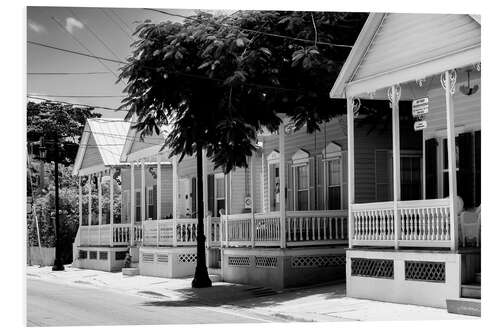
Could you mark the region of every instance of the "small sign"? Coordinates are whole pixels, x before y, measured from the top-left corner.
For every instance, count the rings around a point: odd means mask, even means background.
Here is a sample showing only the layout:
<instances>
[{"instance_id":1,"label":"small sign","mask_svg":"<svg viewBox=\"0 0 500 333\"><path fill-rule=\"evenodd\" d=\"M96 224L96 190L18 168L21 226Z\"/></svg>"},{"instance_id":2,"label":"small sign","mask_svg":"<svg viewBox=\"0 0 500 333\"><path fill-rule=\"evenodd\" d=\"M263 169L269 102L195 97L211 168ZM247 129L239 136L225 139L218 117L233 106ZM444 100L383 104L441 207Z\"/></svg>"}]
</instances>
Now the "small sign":
<instances>
[{"instance_id":1,"label":"small sign","mask_svg":"<svg viewBox=\"0 0 500 333\"><path fill-rule=\"evenodd\" d=\"M421 116L427 113L428 113L429 108L428 99L426 96L425 98L421 98L419 99L413 100L412 105L412 111L413 117L416 117Z\"/></svg>"},{"instance_id":2,"label":"small sign","mask_svg":"<svg viewBox=\"0 0 500 333\"><path fill-rule=\"evenodd\" d=\"M420 121L416 121L414 124L414 130L417 131L422 130L426 128L427 128L427 122L424 120Z\"/></svg>"}]
</instances>

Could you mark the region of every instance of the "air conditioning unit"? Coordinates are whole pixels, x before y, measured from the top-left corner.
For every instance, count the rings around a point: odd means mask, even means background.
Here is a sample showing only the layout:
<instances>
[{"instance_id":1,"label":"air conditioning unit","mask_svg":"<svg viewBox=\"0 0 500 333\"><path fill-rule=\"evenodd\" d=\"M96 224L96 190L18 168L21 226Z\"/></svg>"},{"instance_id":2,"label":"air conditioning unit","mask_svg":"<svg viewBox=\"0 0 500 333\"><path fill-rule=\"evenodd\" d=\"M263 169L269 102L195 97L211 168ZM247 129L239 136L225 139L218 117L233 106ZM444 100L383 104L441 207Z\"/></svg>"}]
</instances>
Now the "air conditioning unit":
<instances>
[{"instance_id":1,"label":"air conditioning unit","mask_svg":"<svg viewBox=\"0 0 500 333\"><path fill-rule=\"evenodd\" d=\"M247 209L251 209L252 207L252 198L248 196L246 198L245 196L244 203L244 208Z\"/></svg>"}]
</instances>

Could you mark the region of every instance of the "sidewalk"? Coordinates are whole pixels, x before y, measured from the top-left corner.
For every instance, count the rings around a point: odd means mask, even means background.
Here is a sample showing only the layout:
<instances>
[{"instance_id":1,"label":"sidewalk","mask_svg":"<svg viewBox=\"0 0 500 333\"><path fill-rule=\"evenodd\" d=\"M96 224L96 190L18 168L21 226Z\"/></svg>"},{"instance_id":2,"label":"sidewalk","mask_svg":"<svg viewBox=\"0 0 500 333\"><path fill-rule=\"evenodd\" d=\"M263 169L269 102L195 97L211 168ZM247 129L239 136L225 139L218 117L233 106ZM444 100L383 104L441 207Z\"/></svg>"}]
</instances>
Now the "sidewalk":
<instances>
[{"instance_id":1,"label":"sidewalk","mask_svg":"<svg viewBox=\"0 0 500 333\"><path fill-rule=\"evenodd\" d=\"M350 298L345 296L345 284L327 285L290 289L278 292L250 286L219 282L213 283L213 288L195 289L191 288L191 278L173 279L138 276L124 276L120 273L113 273L73 268L68 264L65 271L59 272L52 272L50 267L27 266L27 277L33 279L39 279L51 282L69 285L77 285L95 289L104 289L117 292L143 296L145 300L145 305L165 307L185 307L194 306L215 307L231 311L245 312L249 314L269 316L281 321L326 322L337 321L377 321L474 319L474 317L450 314L444 309L380 302Z\"/></svg>"}]
</instances>

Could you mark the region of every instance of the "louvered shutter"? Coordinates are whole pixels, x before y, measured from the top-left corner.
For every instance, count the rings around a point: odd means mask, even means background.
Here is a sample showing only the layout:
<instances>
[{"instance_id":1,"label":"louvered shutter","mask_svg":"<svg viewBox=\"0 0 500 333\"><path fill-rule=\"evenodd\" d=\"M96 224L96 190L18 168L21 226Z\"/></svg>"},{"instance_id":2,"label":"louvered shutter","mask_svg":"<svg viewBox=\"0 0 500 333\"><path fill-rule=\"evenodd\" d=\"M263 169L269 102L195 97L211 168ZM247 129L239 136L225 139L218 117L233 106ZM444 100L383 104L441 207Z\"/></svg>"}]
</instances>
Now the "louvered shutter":
<instances>
[{"instance_id":1,"label":"louvered shutter","mask_svg":"<svg viewBox=\"0 0 500 333\"><path fill-rule=\"evenodd\" d=\"M153 220L154 220L161 218L157 216L157 185L153 185L153 209L152 216Z\"/></svg>"},{"instance_id":2,"label":"louvered shutter","mask_svg":"<svg viewBox=\"0 0 500 333\"><path fill-rule=\"evenodd\" d=\"M318 155L316 159L316 175L317 180L316 191L316 209L321 210L325 209L324 208L324 163L322 160L322 156Z\"/></svg>"},{"instance_id":3,"label":"louvered shutter","mask_svg":"<svg viewBox=\"0 0 500 333\"><path fill-rule=\"evenodd\" d=\"M197 203L197 188L196 177L192 177L194 178L191 178L191 185L192 189L191 194L192 192L191 203L191 215L192 217L197 216L197 211L196 207Z\"/></svg>"},{"instance_id":4,"label":"louvered shutter","mask_svg":"<svg viewBox=\"0 0 500 333\"><path fill-rule=\"evenodd\" d=\"M294 197L295 191L294 193L295 186L293 182L294 177L293 172L295 172L295 168L292 168L292 163L288 161L286 165L287 171L285 175L284 173L284 177L286 177L286 191L284 191L285 195L286 205L286 210L294 210ZM280 186L284 186L281 183Z\"/></svg>"},{"instance_id":5,"label":"louvered shutter","mask_svg":"<svg viewBox=\"0 0 500 333\"><path fill-rule=\"evenodd\" d=\"M437 140L433 138L425 141L425 162L426 194L426 199L436 199L437 197L438 174L437 165Z\"/></svg>"},{"instance_id":6,"label":"louvered shutter","mask_svg":"<svg viewBox=\"0 0 500 333\"><path fill-rule=\"evenodd\" d=\"M476 131L474 134L474 157L475 161L474 166L474 183L475 181L474 190L475 197L474 204L476 208L481 204L481 131Z\"/></svg>"},{"instance_id":7,"label":"louvered shutter","mask_svg":"<svg viewBox=\"0 0 500 333\"><path fill-rule=\"evenodd\" d=\"M474 206L474 191L470 189L474 189L473 154L473 138L472 133L463 133L458 136L459 162L457 177L457 193L462 199L464 203L464 209L471 208Z\"/></svg>"},{"instance_id":8,"label":"louvered shutter","mask_svg":"<svg viewBox=\"0 0 500 333\"><path fill-rule=\"evenodd\" d=\"M209 174L207 176L208 205L208 209L211 211L211 216L217 216L216 207L215 209L214 200L214 176L213 174Z\"/></svg>"},{"instance_id":9,"label":"louvered shutter","mask_svg":"<svg viewBox=\"0 0 500 333\"><path fill-rule=\"evenodd\" d=\"M309 158L309 204L309 210L315 210L316 194L315 195L316 181L316 165L314 157L310 157L312 158Z\"/></svg>"}]
</instances>

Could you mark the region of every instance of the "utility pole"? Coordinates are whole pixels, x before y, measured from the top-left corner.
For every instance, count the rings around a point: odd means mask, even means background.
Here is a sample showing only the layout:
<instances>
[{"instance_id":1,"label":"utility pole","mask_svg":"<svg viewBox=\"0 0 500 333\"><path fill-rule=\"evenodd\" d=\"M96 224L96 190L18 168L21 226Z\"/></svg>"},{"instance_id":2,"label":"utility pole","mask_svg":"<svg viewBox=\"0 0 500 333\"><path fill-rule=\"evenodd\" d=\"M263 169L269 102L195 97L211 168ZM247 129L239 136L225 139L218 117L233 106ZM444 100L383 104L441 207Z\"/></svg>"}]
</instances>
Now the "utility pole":
<instances>
[{"instance_id":1,"label":"utility pole","mask_svg":"<svg viewBox=\"0 0 500 333\"><path fill-rule=\"evenodd\" d=\"M64 270L64 265L62 264L61 253L60 231L59 228L60 227L59 220L59 172L58 168L59 160L59 145L57 132L56 131L55 140L55 152L54 157L55 169L54 167L55 173L55 234L56 242L55 257L54 264L51 271L60 271Z\"/></svg>"}]
</instances>

